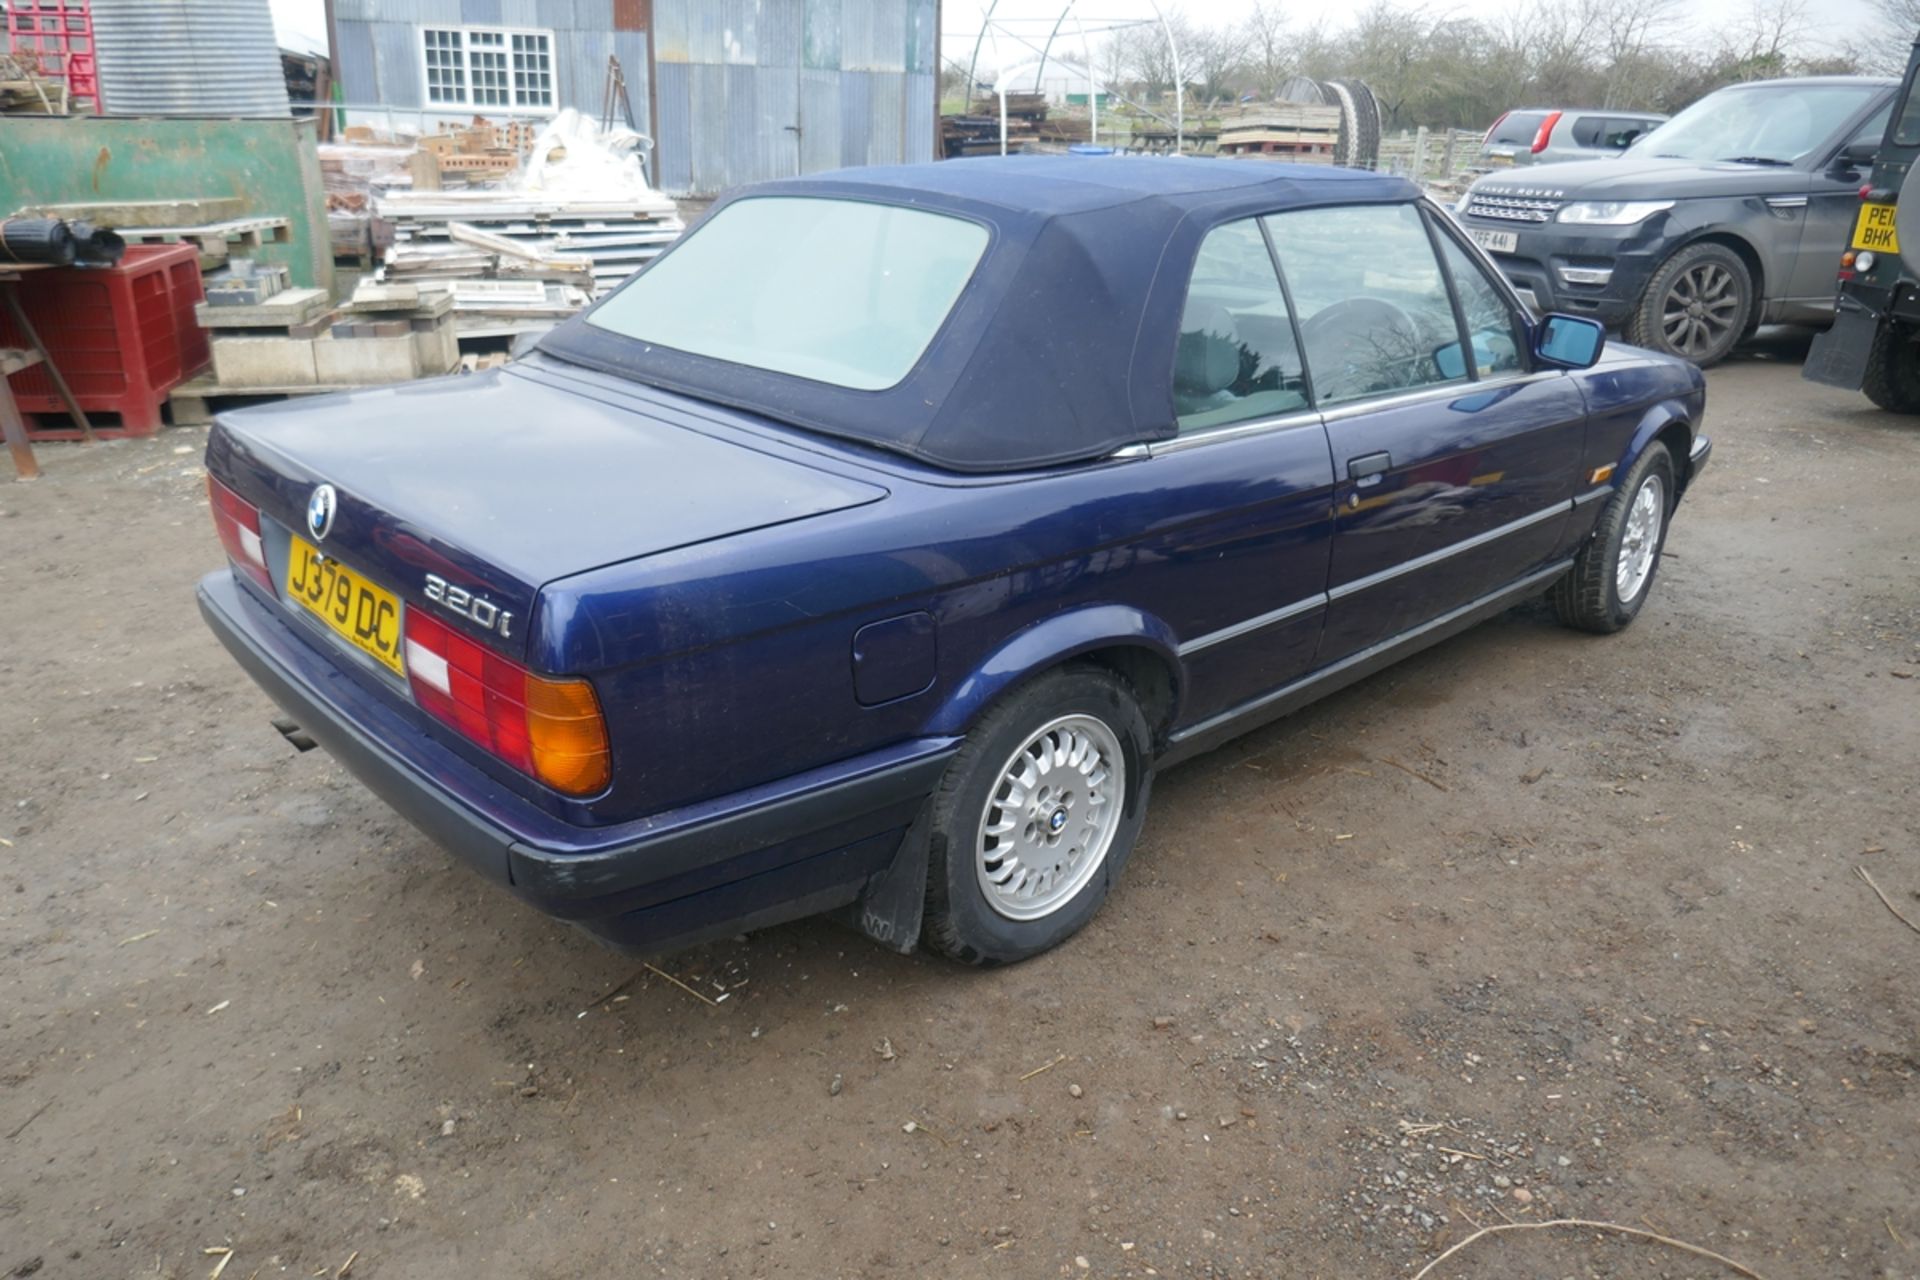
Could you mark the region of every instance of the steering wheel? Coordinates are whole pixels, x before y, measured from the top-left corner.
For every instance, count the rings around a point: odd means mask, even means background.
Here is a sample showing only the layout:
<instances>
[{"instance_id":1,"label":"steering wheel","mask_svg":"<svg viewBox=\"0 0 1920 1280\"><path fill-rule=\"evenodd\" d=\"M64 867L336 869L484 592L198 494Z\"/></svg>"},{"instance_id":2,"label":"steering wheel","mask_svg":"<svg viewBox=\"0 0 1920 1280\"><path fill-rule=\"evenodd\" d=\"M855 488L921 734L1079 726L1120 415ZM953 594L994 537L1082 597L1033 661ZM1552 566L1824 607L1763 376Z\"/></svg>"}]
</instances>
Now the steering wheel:
<instances>
[{"instance_id":1,"label":"steering wheel","mask_svg":"<svg viewBox=\"0 0 1920 1280\"><path fill-rule=\"evenodd\" d=\"M1381 298L1359 297L1339 301L1313 314L1301 327L1317 398L1343 399L1409 384L1408 366L1421 355L1418 326L1403 309Z\"/></svg>"}]
</instances>

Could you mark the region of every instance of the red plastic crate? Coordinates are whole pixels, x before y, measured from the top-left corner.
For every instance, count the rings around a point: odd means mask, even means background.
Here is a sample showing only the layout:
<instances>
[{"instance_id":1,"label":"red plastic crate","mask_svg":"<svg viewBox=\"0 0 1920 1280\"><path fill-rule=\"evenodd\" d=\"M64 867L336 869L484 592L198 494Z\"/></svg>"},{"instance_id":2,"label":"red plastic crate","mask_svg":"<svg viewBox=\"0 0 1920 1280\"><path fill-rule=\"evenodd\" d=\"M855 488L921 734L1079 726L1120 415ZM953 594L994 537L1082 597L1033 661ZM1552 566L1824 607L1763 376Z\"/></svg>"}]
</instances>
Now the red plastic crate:
<instances>
[{"instance_id":1,"label":"red plastic crate","mask_svg":"<svg viewBox=\"0 0 1920 1280\"><path fill-rule=\"evenodd\" d=\"M204 297L198 246L191 245L129 246L121 263L111 268L66 268L25 273L16 286L26 314L84 411L118 413L120 426L99 429L102 436L152 435L161 426L161 409L173 388L208 367L211 352L207 335L197 322L194 308ZM14 375L11 384L23 414L64 414L65 409L45 368L36 366ZM45 440L78 438L77 426L41 427L29 417L29 436ZM27 346L6 313L0 310L0 346Z\"/></svg>"}]
</instances>

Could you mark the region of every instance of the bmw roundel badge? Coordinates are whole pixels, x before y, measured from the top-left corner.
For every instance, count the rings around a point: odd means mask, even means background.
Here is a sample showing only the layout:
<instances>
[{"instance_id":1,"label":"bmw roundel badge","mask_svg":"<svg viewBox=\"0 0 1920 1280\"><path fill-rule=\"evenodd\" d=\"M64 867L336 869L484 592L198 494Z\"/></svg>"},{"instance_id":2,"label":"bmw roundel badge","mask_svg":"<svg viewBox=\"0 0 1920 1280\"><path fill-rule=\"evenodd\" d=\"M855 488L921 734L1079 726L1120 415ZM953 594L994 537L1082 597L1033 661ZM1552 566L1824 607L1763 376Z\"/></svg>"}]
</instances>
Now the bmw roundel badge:
<instances>
[{"instance_id":1,"label":"bmw roundel badge","mask_svg":"<svg viewBox=\"0 0 1920 1280\"><path fill-rule=\"evenodd\" d=\"M316 541L325 539L330 529L335 515L337 501L336 491L331 484L322 483L313 490L307 506L307 524L309 531Z\"/></svg>"}]
</instances>

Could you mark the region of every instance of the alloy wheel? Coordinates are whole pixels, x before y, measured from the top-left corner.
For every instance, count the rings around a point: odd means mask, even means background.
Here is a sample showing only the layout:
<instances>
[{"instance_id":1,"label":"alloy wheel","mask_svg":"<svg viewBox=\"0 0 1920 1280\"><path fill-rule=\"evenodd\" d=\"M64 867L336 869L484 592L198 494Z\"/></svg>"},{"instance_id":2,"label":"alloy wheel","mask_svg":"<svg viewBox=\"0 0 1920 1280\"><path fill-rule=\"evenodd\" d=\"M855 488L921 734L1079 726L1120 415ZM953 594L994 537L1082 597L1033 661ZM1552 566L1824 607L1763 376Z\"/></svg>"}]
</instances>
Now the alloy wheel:
<instances>
[{"instance_id":1,"label":"alloy wheel","mask_svg":"<svg viewBox=\"0 0 1920 1280\"><path fill-rule=\"evenodd\" d=\"M1104 722L1090 716L1069 714L1040 727L1005 763L981 814L975 857L977 880L990 907L1005 918L1024 921L1042 918L1073 899L1102 866L1120 825L1126 792L1126 762L1118 737Z\"/></svg>"},{"instance_id":2,"label":"alloy wheel","mask_svg":"<svg viewBox=\"0 0 1920 1280\"><path fill-rule=\"evenodd\" d=\"M1664 485L1659 475L1648 475L1634 497L1626 520L1615 576L1616 595L1623 606L1637 599L1651 575L1660 543L1661 528L1665 517Z\"/></svg>"},{"instance_id":3,"label":"alloy wheel","mask_svg":"<svg viewBox=\"0 0 1920 1280\"><path fill-rule=\"evenodd\" d=\"M1708 260L1687 268L1672 282L1662 306L1662 332L1669 349L1690 359L1701 359L1720 349L1731 332L1743 322L1742 305L1734 276L1725 266Z\"/></svg>"}]
</instances>

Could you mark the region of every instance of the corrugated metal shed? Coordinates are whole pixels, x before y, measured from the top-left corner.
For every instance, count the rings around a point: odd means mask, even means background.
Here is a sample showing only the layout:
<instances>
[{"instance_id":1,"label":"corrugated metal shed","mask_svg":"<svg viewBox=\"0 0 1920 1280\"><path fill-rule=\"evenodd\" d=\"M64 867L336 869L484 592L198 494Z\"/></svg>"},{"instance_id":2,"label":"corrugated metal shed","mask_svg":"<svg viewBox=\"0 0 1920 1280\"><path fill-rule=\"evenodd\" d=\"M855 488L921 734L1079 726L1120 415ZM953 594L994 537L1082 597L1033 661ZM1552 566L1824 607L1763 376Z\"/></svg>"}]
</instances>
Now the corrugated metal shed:
<instances>
[{"instance_id":1,"label":"corrugated metal shed","mask_svg":"<svg viewBox=\"0 0 1920 1280\"><path fill-rule=\"evenodd\" d=\"M556 104L600 115L609 53L620 59L640 128L656 139L657 184L674 194L713 194L734 185L849 165L905 162L932 159L935 115L936 0L651 0L437 0L336 0L341 82L349 101L412 110L424 107L422 26L517 27L552 32ZM652 31L639 29L651 10Z\"/></svg>"},{"instance_id":2,"label":"corrugated metal shed","mask_svg":"<svg viewBox=\"0 0 1920 1280\"><path fill-rule=\"evenodd\" d=\"M94 0L92 7L103 114L126 116L288 117L291 113L269 5L263 0Z\"/></svg>"},{"instance_id":3,"label":"corrugated metal shed","mask_svg":"<svg viewBox=\"0 0 1920 1280\"><path fill-rule=\"evenodd\" d=\"M616 0L336 0L339 74L343 95L354 106L391 108L396 123L411 124L422 110L443 119L463 119L475 113L502 120L516 113L497 107L468 107L428 103L424 82L425 62L422 29L490 28L550 33L554 108L575 107L597 118L601 112L610 55L619 57L640 131L650 133L647 31L616 28ZM632 6L620 2L621 18L630 18Z\"/></svg>"},{"instance_id":4,"label":"corrugated metal shed","mask_svg":"<svg viewBox=\"0 0 1920 1280\"><path fill-rule=\"evenodd\" d=\"M934 63L937 34L935 0L655 0L653 8L659 116L657 135L660 185L670 192L711 194L737 184L851 165L912 162L932 159L936 109Z\"/></svg>"}]
</instances>

